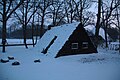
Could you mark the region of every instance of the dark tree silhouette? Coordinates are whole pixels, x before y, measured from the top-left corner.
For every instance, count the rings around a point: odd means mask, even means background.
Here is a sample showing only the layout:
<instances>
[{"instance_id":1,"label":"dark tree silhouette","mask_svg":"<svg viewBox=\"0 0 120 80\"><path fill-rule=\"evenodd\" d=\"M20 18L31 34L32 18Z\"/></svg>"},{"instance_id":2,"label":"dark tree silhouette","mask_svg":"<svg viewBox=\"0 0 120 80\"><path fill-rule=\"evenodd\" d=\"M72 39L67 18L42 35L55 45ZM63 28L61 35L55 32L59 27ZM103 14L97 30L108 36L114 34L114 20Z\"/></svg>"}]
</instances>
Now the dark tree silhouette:
<instances>
[{"instance_id":1,"label":"dark tree silhouette","mask_svg":"<svg viewBox=\"0 0 120 80\"><path fill-rule=\"evenodd\" d=\"M97 20L95 33L96 41L95 40L96 43L96 47L98 44L98 39L99 35L100 23L101 14L101 10L102 0L98 0L98 7Z\"/></svg>"},{"instance_id":2,"label":"dark tree silhouette","mask_svg":"<svg viewBox=\"0 0 120 80\"><path fill-rule=\"evenodd\" d=\"M25 0L23 4L19 7L19 9L21 13L21 16L20 13L15 12L16 17L20 22L22 24L23 32L24 43L26 48L28 48L27 43L27 31L26 33L27 29L27 26L30 21L32 18L33 16L34 18L34 15L37 10L38 9L33 7L35 7L35 5L34 1L29 0ZM31 13L29 16L28 17L28 13ZM32 10L33 8L33 11L32 12L29 10ZM33 17L33 21L34 23L34 19ZM33 44L34 46L34 41ZM32 27L33 29L33 26Z\"/></svg>"},{"instance_id":3,"label":"dark tree silhouette","mask_svg":"<svg viewBox=\"0 0 120 80\"><path fill-rule=\"evenodd\" d=\"M23 3L24 0L20 0L17 2L19 3L15 5L17 6L12 6L14 2L14 0L1 0L0 5L2 8L2 12L0 12L0 15L2 15L2 20L0 20L2 23L2 40L3 48L2 52L5 52L6 36L7 38L6 33L6 25L8 20L13 13L13 11L14 13L16 9L20 7L19 6Z\"/></svg>"},{"instance_id":4,"label":"dark tree silhouette","mask_svg":"<svg viewBox=\"0 0 120 80\"><path fill-rule=\"evenodd\" d=\"M40 39L42 37L44 30L43 32L44 26L44 20L46 19L44 19L46 15L47 14L51 12L47 12L48 7L53 3L50 3L54 0L40 0L39 3L38 10L39 8L38 13L41 17L41 21L40 34Z\"/></svg>"},{"instance_id":5,"label":"dark tree silhouette","mask_svg":"<svg viewBox=\"0 0 120 80\"><path fill-rule=\"evenodd\" d=\"M112 0L108 3L110 3L110 5L106 4L107 3L102 2L102 21L101 21L104 27L105 33L105 39L106 49L108 46L108 38L107 37L108 31L107 31L109 26L111 26L109 25L113 23L111 23L114 19L115 21L114 15L112 15L116 12L115 11L120 4L116 3L116 1L114 0ZM115 24L116 24L116 23L115 22Z\"/></svg>"}]
</instances>

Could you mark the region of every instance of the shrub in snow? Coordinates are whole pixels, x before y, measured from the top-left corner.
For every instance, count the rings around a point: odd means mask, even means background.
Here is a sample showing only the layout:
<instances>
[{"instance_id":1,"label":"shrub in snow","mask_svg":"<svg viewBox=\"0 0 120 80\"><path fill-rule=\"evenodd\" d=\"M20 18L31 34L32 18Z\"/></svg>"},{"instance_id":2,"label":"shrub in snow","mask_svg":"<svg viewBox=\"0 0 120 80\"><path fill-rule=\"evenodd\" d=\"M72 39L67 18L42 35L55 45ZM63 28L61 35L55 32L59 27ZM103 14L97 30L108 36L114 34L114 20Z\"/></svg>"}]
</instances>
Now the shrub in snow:
<instances>
[{"instance_id":1,"label":"shrub in snow","mask_svg":"<svg viewBox=\"0 0 120 80\"><path fill-rule=\"evenodd\" d=\"M93 57L89 57L87 58L83 58L80 60L82 63L93 62L101 61L105 60L105 58L101 58Z\"/></svg>"},{"instance_id":2,"label":"shrub in snow","mask_svg":"<svg viewBox=\"0 0 120 80\"><path fill-rule=\"evenodd\" d=\"M9 62L9 60L7 59L1 59L0 61L3 63Z\"/></svg>"},{"instance_id":3,"label":"shrub in snow","mask_svg":"<svg viewBox=\"0 0 120 80\"><path fill-rule=\"evenodd\" d=\"M120 48L117 48L114 50L118 51Z\"/></svg>"},{"instance_id":4,"label":"shrub in snow","mask_svg":"<svg viewBox=\"0 0 120 80\"><path fill-rule=\"evenodd\" d=\"M13 65L20 65L20 62L16 61L11 64Z\"/></svg>"},{"instance_id":5,"label":"shrub in snow","mask_svg":"<svg viewBox=\"0 0 120 80\"><path fill-rule=\"evenodd\" d=\"M84 63L89 62L93 62L97 60L93 58L83 58L80 60Z\"/></svg>"},{"instance_id":6,"label":"shrub in snow","mask_svg":"<svg viewBox=\"0 0 120 80\"><path fill-rule=\"evenodd\" d=\"M14 57L12 56L8 56L9 61L10 60L14 60Z\"/></svg>"},{"instance_id":7,"label":"shrub in snow","mask_svg":"<svg viewBox=\"0 0 120 80\"><path fill-rule=\"evenodd\" d=\"M102 61L107 59L103 58L99 58L98 60Z\"/></svg>"},{"instance_id":8,"label":"shrub in snow","mask_svg":"<svg viewBox=\"0 0 120 80\"><path fill-rule=\"evenodd\" d=\"M36 63L40 62L39 63L41 62L40 59L34 60L35 64Z\"/></svg>"}]
</instances>

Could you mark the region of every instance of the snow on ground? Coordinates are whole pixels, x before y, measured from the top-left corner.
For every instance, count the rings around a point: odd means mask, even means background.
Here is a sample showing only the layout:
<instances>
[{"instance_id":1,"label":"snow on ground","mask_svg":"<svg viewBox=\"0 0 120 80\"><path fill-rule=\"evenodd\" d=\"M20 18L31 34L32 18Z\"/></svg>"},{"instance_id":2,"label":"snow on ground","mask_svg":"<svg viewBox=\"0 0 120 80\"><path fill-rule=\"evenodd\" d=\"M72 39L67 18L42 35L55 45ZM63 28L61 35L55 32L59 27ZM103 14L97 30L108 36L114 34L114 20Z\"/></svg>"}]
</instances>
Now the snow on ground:
<instances>
[{"instance_id":1,"label":"snow on ground","mask_svg":"<svg viewBox=\"0 0 120 80\"><path fill-rule=\"evenodd\" d=\"M6 39L8 44L23 44L24 40L23 42L23 39ZM32 43L32 39L27 39L27 43ZM2 39L0 39L0 45L2 43Z\"/></svg>"},{"instance_id":2,"label":"snow on ground","mask_svg":"<svg viewBox=\"0 0 120 80\"><path fill-rule=\"evenodd\" d=\"M34 47L36 48L29 47L29 49L25 49L25 48L21 46L19 47L8 47L7 46L6 53L2 53L1 50L2 50L0 46L0 59L3 59L8 57L9 56L14 56L15 59L10 61L6 63L1 63L0 61L0 80L120 80L120 56L118 52L112 51L107 50L99 49L99 53L95 54L87 54L67 56L58 58L54 58L48 55L41 54L38 49L40 48L38 47ZM20 63L20 65L16 66L12 66L11 64L15 61L19 61ZM35 61L36 59L40 59L42 61L39 63L34 63L34 59Z\"/></svg>"},{"instance_id":3,"label":"snow on ground","mask_svg":"<svg viewBox=\"0 0 120 80\"><path fill-rule=\"evenodd\" d=\"M61 58L52 58L54 57L50 55L55 53L54 48L57 49L56 47L58 46L57 44L53 47L49 47L54 51L50 51L53 52L49 55L50 50L47 51L49 51L48 54L42 54L41 52L44 47L46 47L46 44L51 43L48 41L51 41L54 37L54 36L59 34L57 28L53 28L56 32L50 34L51 29L44 35L48 35L44 37L46 38L43 37L34 48L29 46L29 49L25 49L25 47L23 46L15 47L7 47L6 49L6 53L2 53L2 47L0 47L0 59L3 59L8 60L8 56L12 56L16 59L12 60L9 60L9 62L5 63L0 62L0 80L120 80L120 55L119 53L115 51L102 49L98 49L98 52L100 53L86 54L76 55L60 57ZM8 43L23 43L23 40L19 40L7 39ZM12 66L12 63L16 61L20 61L20 65L14 66ZM39 58L41 62L35 63L34 60L38 60ZM62 34L66 35L63 33L59 36L60 38L62 35ZM29 39L27 43L31 43ZM62 27L57 27L61 29L62 29ZM66 26L67 31L69 31L67 28ZM65 38L65 39L67 38L63 37L61 38ZM71 30L70 35L72 32ZM52 34L57 33L54 35ZM58 44L62 44L62 41L61 43ZM68 28L71 29L73 29L72 28ZM65 31L64 31L64 32L68 33ZM72 27L74 28L76 27ZM61 31L63 30L59 30ZM42 42L43 41L45 42Z\"/></svg>"}]
</instances>

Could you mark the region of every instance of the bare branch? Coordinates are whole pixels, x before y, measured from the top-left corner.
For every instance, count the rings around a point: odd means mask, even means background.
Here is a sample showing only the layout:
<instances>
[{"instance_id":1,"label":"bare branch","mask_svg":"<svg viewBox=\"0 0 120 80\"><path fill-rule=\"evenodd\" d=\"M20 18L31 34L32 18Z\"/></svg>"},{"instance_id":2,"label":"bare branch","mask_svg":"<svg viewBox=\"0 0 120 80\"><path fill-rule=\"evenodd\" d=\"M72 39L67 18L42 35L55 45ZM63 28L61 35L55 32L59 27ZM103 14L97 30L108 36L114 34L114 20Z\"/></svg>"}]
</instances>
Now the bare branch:
<instances>
[{"instance_id":1,"label":"bare branch","mask_svg":"<svg viewBox=\"0 0 120 80\"><path fill-rule=\"evenodd\" d=\"M16 16L19 20L22 25L23 23L23 22L19 15L15 12L14 12Z\"/></svg>"},{"instance_id":2,"label":"bare branch","mask_svg":"<svg viewBox=\"0 0 120 80\"><path fill-rule=\"evenodd\" d=\"M1 5L4 5L2 4L4 3L0 2Z\"/></svg>"},{"instance_id":3,"label":"bare branch","mask_svg":"<svg viewBox=\"0 0 120 80\"><path fill-rule=\"evenodd\" d=\"M12 5L12 0L10 0L10 2L8 8L6 12L6 14L10 11L11 3Z\"/></svg>"},{"instance_id":4,"label":"bare branch","mask_svg":"<svg viewBox=\"0 0 120 80\"><path fill-rule=\"evenodd\" d=\"M7 21L9 19L13 12L15 12L15 11L24 1L25 0L20 0L19 4L9 13L6 19Z\"/></svg>"},{"instance_id":5,"label":"bare branch","mask_svg":"<svg viewBox=\"0 0 120 80\"><path fill-rule=\"evenodd\" d=\"M0 22L3 22L3 20L0 20Z\"/></svg>"},{"instance_id":6,"label":"bare branch","mask_svg":"<svg viewBox=\"0 0 120 80\"><path fill-rule=\"evenodd\" d=\"M40 5L39 7L43 12L43 9Z\"/></svg>"},{"instance_id":7,"label":"bare branch","mask_svg":"<svg viewBox=\"0 0 120 80\"><path fill-rule=\"evenodd\" d=\"M45 15L51 13L53 12L46 12Z\"/></svg>"},{"instance_id":8,"label":"bare branch","mask_svg":"<svg viewBox=\"0 0 120 80\"><path fill-rule=\"evenodd\" d=\"M62 16L56 26L60 25L59 24L65 16L64 14L63 17Z\"/></svg>"},{"instance_id":9,"label":"bare branch","mask_svg":"<svg viewBox=\"0 0 120 80\"><path fill-rule=\"evenodd\" d=\"M30 20L37 10L38 9L34 10L34 11L29 18L27 22L27 24L28 24Z\"/></svg>"},{"instance_id":10,"label":"bare branch","mask_svg":"<svg viewBox=\"0 0 120 80\"><path fill-rule=\"evenodd\" d=\"M43 16L38 12L36 13L41 16Z\"/></svg>"},{"instance_id":11,"label":"bare branch","mask_svg":"<svg viewBox=\"0 0 120 80\"><path fill-rule=\"evenodd\" d=\"M1 11L0 13L2 15L3 15Z\"/></svg>"}]
</instances>

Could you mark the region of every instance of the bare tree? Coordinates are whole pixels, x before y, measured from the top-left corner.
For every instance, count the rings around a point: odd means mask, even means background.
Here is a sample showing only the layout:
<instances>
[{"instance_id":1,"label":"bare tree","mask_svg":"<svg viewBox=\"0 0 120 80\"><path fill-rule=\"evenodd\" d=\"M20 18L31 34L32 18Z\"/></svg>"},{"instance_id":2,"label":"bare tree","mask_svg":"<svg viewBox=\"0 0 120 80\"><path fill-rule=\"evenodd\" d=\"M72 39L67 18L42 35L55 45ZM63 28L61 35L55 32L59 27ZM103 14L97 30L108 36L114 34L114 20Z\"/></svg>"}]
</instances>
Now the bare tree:
<instances>
[{"instance_id":1,"label":"bare tree","mask_svg":"<svg viewBox=\"0 0 120 80\"><path fill-rule=\"evenodd\" d=\"M119 5L116 9L116 14L117 22L117 26L119 30L119 34L120 34L120 1L119 0L115 0L115 3L118 4L119 4ZM120 52L120 35L118 36L119 38L119 54Z\"/></svg>"},{"instance_id":2,"label":"bare tree","mask_svg":"<svg viewBox=\"0 0 120 80\"><path fill-rule=\"evenodd\" d=\"M105 33L105 39L106 47L108 47L108 43L107 34L107 29L109 25L110 27L110 25L113 19L114 21L115 19L113 15L116 9L120 4L119 4L115 2L117 0L112 0L110 1L108 2L110 3L106 3L102 2L102 22L104 27ZM111 5L108 5L109 4Z\"/></svg>"},{"instance_id":3,"label":"bare tree","mask_svg":"<svg viewBox=\"0 0 120 80\"><path fill-rule=\"evenodd\" d=\"M75 3L77 7L76 6L77 10L76 8L79 21L83 24L82 25L86 24L84 23L87 22L88 18L86 15L83 14L88 13L87 10L88 9L91 7L92 1L90 0L79 0L79 2ZM85 18L85 16L86 16L86 17Z\"/></svg>"},{"instance_id":4,"label":"bare tree","mask_svg":"<svg viewBox=\"0 0 120 80\"><path fill-rule=\"evenodd\" d=\"M39 0L39 3L38 10L39 8L38 13L41 17L41 21L40 34L40 39L42 37L43 33L44 22L46 14L51 13L47 10L48 8L52 3L51 4L52 0Z\"/></svg>"},{"instance_id":5,"label":"bare tree","mask_svg":"<svg viewBox=\"0 0 120 80\"><path fill-rule=\"evenodd\" d=\"M68 22L68 23L72 23L74 19L76 9L77 5L76 7L75 2L74 0L65 0L64 5L65 3L65 9L66 15Z\"/></svg>"},{"instance_id":6,"label":"bare tree","mask_svg":"<svg viewBox=\"0 0 120 80\"><path fill-rule=\"evenodd\" d=\"M87 22L89 18L87 18L89 17L84 14L88 13L87 10L88 9L91 7L92 1L90 0L76 0L78 1L74 0L65 0L67 4L65 8L65 11L67 15L65 15L69 18L67 18L68 22L73 22L73 20L80 21L82 24L83 25Z\"/></svg>"},{"instance_id":7,"label":"bare tree","mask_svg":"<svg viewBox=\"0 0 120 80\"><path fill-rule=\"evenodd\" d=\"M35 27L34 22L35 24L35 14L33 14L32 25L32 36L33 48L35 46L34 37L34 33ZM36 10L37 4L36 6L37 0L34 0L32 1L33 5L33 13L35 11L36 12L37 8ZM37 37L35 38L37 39ZM36 40L36 41L37 41L38 40Z\"/></svg>"},{"instance_id":8,"label":"bare tree","mask_svg":"<svg viewBox=\"0 0 120 80\"><path fill-rule=\"evenodd\" d=\"M20 0L18 1L16 6L12 6L14 1L15 0L0 0L0 5L2 8L2 12L0 12L0 15L2 15L2 19L0 20L2 23L2 40L3 48L2 52L5 52L6 36L6 25L8 20L13 13L13 11L14 13L16 9L20 7L19 6L23 3L24 0Z\"/></svg>"},{"instance_id":9,"label":"bare tree","mask_svg":"<svg viewBox=\"0 0 120 80\"><path fill-rule=\"evenodd\" d=\"M69 14L69 10L68 12L69 8L70 7L68 7L66 2L64 1L65 13L66 13L65 18L66 16L67 23L70 23Z\"/></svg>"},{"instance_id":10,"label":"bare tree","mask_svg":"<svg viewBox=\"0 0 120 80\"><path fill-rule=\"evenodd\" d=\"M83 24L84 26L91 25L95 25L95 18L96 14L95 13L90 11L86 11L84 14Z\"/></svg>"},{"instance_id":11,"label":"bare tree","mask_svg":"<svg viewBox=\"0 0 120 80\"><path fill-rule=\"evenodd\" d=\"M19 20L22 25L23 30L24 42L26 48L28 48L27 44L26 40L27 42L26 38L27 40L27 35L26 30L27 32L27 25L31 22L29 21L33 18L31 17L34 17L34 15L37 10L37 8L34 8L35 4L34 1L30 0L25 0L23 4L24 5L21 5L19 9L20 13L15 12L15 15L18 20ZM33 44L34 46L34 41ZM33 21L34 23L34 20ZM33 26L32 27L33 29Z\"/></svg>"},{"instance_id":12,"label":"bare tree","mask_svg":"<svg viewBox=\"0 0 120 80\"><path fill-rule=\"evenodd\" d=\"M49 7L50 13L52 13L53 26L55 26L59 25L61 21L62 21L65 16L64 5L63 7L63 2L59 1L60 0L55 0L55 1L51 3L53 4Z\"/></svg>"}]
</instances>

